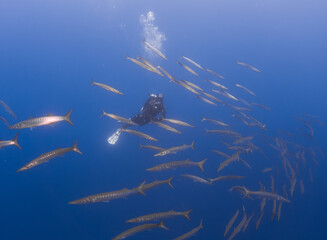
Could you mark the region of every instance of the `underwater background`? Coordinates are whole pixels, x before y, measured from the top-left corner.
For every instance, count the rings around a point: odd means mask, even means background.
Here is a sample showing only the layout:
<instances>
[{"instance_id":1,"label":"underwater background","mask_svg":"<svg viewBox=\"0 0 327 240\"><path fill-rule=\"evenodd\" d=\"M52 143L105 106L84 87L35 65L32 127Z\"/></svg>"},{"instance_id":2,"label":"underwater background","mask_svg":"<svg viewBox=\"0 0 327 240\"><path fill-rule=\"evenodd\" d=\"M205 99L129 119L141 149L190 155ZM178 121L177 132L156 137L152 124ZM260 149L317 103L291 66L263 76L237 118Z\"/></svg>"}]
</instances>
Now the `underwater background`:
<instances>
[{"instance_id":1,"label":"underwater background","mask_svg":"<svg viewBox=\"0 0 327 240\"><path fill-rule=\"evenodd\" d=\"M222 142L229 138L205 133L205 129L219 129L214 125L200 120L204 117L223 120L244 136L260 133L272 138L281 137L280 129L295 133L296 137L289 140L306 147L317 146L324 152L327 146L327 126L313 123L314 141L304 136L305 127L295 117L310 114L317 116L322 123L327 123L326 79L327 39L327 1L263 1L253 0L213 1L130 1L94 0L68 1L15 0L0 2L0 99L7 103L20 121L49 114L64 116L71 108L74 127L64 122L51 126L19 130L18 140L23 151L13 146L0 149L0 239L77 239L82 240L111 239L134 225L124 221L138 216L173 209L177 211L193 210L190 215L192 222L181 217L166 220L165 224L171 230L155 229L137 234L129 239L173 239L198 226L203 218L203 228L192 238L197 239L223 239L225 227L238 208L241 212L236 224L241 220L243 204L248 215L255 214L247 230L238 234L237 239L326 239L327 203L326 159L323 154L317 154L318 166L311 161L314 182L310 183L308 172L300 173L306 190L302 195L298 183L290 202L283 204L280 220L271 220L272 201L267 200L264 215L257 231L255 222L260 214L260 199L243 199L240 194L228 191L232 186L243 185L252 190L260 190L259 180L270 190L271 180L268 174L261 173L264 168L273 167L280 173L274 172L277 193L283 195L282 184L289 184L287 178L279 177L284 171L278 151L270 147L256 134L253 141L266 154L267 159L259 151L244 155L252 170L239 163L232 164L221 171L221 175L241 175L246 177L241 180L217 182L212 185L204 185L179 176L186 173L209 178L218 177L217 169L223 158L210 151L215 149L231 154ZM195 142L195 149L159 158L153 157L154 152L147 149L140 150L139 144L153 144L147 140L123 133L116 145L109 145L106 139L120 127L120 123L106 117L99 118L103 110L130 118L139 112L150 93L163 93L167 117L184 121L196 126L192 128L174 126L184 134L174 134L151 124L133 128L160 139L155 145L166 148ZM267 125L267 132L246 126L232 116L233 110L221 105L213 106L201 101L190 92L162 77L146 70L125 59L127 55L134 58L142 55L156 66L160 65L177 79L189 80L211 92L212 86L205 81L207 77L227 86L235 96L268 106L272 111L254 107L250 114ZM173 176L174 190L165 184L147 192L146 196L138 195L103 203L69 206L68 202L93 194L135 187L144 181L163 180ZM16 173L19 168L42 154L60 147L71 147L76 140L83 155L69 153L27 171ZM203 174L197 167L149 173L146 169L165 162L188 159L196 162L208 157ZM177 60L184 55L224 76L226 80L221 80L189 64L200 75L196 77L177 64ZM91 84L91 79L113 86L123 92L123 96L112 93ZM0 123L0 140L11 140L17 132ZM143 40L151 42L166 55L169 61L161 59L142 44ZM260 69L261 74L238 65L236 61L246 62ZM11 125L17 122L1 107L0 113ZM235 87L236 82L256 93L254 97Z\"/></svg>"}]
</instances>

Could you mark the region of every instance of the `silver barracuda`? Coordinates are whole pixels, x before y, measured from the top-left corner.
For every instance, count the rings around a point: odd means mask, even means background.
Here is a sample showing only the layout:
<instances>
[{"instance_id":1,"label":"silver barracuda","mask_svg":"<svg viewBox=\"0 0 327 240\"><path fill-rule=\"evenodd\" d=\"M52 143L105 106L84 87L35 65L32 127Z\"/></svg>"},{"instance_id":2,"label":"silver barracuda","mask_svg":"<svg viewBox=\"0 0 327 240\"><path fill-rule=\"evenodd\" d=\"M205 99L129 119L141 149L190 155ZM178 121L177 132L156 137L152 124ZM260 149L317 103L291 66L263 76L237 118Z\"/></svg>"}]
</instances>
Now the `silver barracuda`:
<instances>
[{"instance_id":1,"label":"silver barracuda","mask_svg":"<svg viewBox=\"0 0 327 240\"><path fill-rule=\"evenodd\" d=\"M101 202L108 202L112 200L123 198L125 198L131 195L139 194L146 195L143 191L143 187L145 183L146 182L141 183L138 187L131 189L124 188L124 189L116 191L106 192L92 195L76 200L69 202L69 204L85 204Z\"/></svg>"},{"instance_id":2,"label":"silver barracuda","mask_svg":"<svg viewBox=\"0 0 327 240\"><path fill-rule=\"evenodd\" d=\"M74 144L72 147L66 148L59 148L55 150L41 155L35 159L28 163L18 170L16 171L18 172L30 169L36 166L49 161L50 160L56 157L61 156L67 153L72 151L82 154L78 148L77 147L77 142L76 140Z\"/></svg>"},{"instance_id":3,"label":"silver barracuda","mask_svg":"<svg viewBox=\"0 0 327 240\"><path fill-rule=\"evenodd\" d=\"M160 223L154 224L145 224L134 227L130 229L129 229L113 238L112 240L119 240L124 239L128 237L136 234L137 233L148 230L155 228L162 228L166 230L170 230L164 225L163 219Z\"/></svg>"},{"instance_id":4,"label":"silver barracuda","mask_svg":"<svg viewBox=\"0 0 327 240\"><path fill-rule=\"evenodd\" d=\"M155 121L151 122L159 127L163 128L164 129L175 133L182 134L181 132L174 128L168 125L167 125L160 122Z\"/></svg>"},{"instance_id":5,"label":"silver barracuda","mask_svg":"<svg viewBox=\"0 0 327 240\"><path fill-rule=\"evenodd\" d=\"M203 228L202 220L202 218L199 226L184 234L172 240L183 240L191 237L196 234L199 230Z\"/></svg>"},{"instance_id":6,"label":"silver barracuda","mask_svg":"<svg viewBox=\"0 0 327 240\"><path fill-rule=\"evenodd\" d=\"M174 154L180 151L183 151L188 149L191 148L194 150L194 141L189 145L183 144L183 145L170 148L166 149L165 150L160 152L153 156L156 156L154 157L160 156L164 156L168 154Z\"/></svg>"},{"instance_id":7,"label":"silver barracuda","mask_svg":"<svg viewBox=\"0 0 327 240\"><path fill-rule=\"evenodd\" d=\"M246 63L237 61L237 64L243 66L252 70L256 72L260 73L261 71L254 67Z\"/></svg>"},{"instance_id":8,"label":"silver barracuda","mask_svg":"<svg viewBox=\"0 0 327 240\"><path fill-rule=\"evenodd\" d=\"M182 58L191 63L195 66L201 69L202 70L204 70L199 64L189 58L188 58L184 56L182 56Z\"/></svg>"},{"instance_id":9,"label":"silver barracuda","mask_svg":"<svg viewBox=\"0 0 327 240\"><path fill-rule=\"evenodd\" d=\"M226 127L227 127L231 126L223 122L217 120L205 118L203 117L201 121L208 121L213 123L217 125L220 125Z\"/></svg>"},{"instance_id":10,"label":"silver barracuda","mask_svg":"<svg viewBox=\"0 0 327 240\"><path fill-rule=\"evenodd\" d=\"M182 177L190 179L194 181L195 182L203 183L205 184L209 184L209 185L213 183L205 179L198 176L193 175L189 174L184 174L180 176L182 176Z\"/></svg>"},{"instance_id":11,"label":"silver barracuda","mask_svg":"<svg viewBox=\"0 0 327 240\"><path fill-rule=\"evenodd\" d=\"M179 61L178 60L178 64L180 64L184 69L193 74L197 76L199 75L192 69Z\"/></svg>"},{"instance_id":12,"label":"silver barracuda","mask_svg":"<svg viewBox=\"0 0 327 240\"><path fill-rule=\"evenodd\" d=\"M120 122L122 122L132 125L136 126L139 125L135 123L129 119L113 114L107 113L103 110L101 117L104 116L106 116L116 120Z\"/></svg>"},{"instance_id":13,"label":"silver barracuda","mask_svg":"<svg viewBox=\"0 0 327 240\"><path fill-rule=\"evenodd\" d=\"M137 136L153 141L158 141L158 140L152 137L151 136L141 132L129 129L121 129L122 132L126 132L133 135Z\"/></svg>"},{"instance_id":14,"label":"silver barracuda","mask_svg":"<svg viewBox=\"0 0 327 240\"><path fill-rule=\"evenodd\" d=\"M153 72L154 72L160 75L160 76L164 76L155 66L148 61L143 58L139 56L137 59L143 60L141 61L153 70Z\"/></svg>"},{"instance_id":15,"label":"silver barracuda","mask_svg":"<svg viewBox=\"0 0 327 240\"><path fill-rule=\"evenodd\" d=\"M32 128L40 126L49 125L62 121L65 121L73 125L72 121L71 121L70 117L72 110L70 110L66 115L62 116L54 116L50 115L42 117L35 118L31 118L27 120L17 123L8 127L10 129L19 129Z\"/></svg>"},{"instance_id":16,"label":"silver barracuda","mask_svg":"<svg viewBox=\"0 0 327 240\"><path fill-rule=\"evenodd\" d=\"M142 186L143 191L146 191L156 187L164 184L168 184L170 187L174 189L174 187L171 182L173 178L174 177L170 177L170 178L166 180L162 180L160 181L156 180L150 183L144 184L143 188Z\"/></svg>"},{"instance_id":17,"label":"silver barracuda","mask_svg":"<svg viewBox=\"0 0 327 240\"><path fill-rule=\"evenodd\" d=\"M174 79L173 78L167 71L160 66L157 66L157 68L161 70L169 79L170 80Z\"/></svg>"},{"instance_id":18,"label":"silver barracuda","mask_svg":"<svg viewBox=\"0 0 327 240\"><path fill-rule=\"evenodd\" d=\"M175 161L162 164L156 166L152 168L147 169L147 171L161 171L170 169L174 169L182 167L185 167L198 166L203 173L204 171L203 166L207 159L205 159L199 162L193 162L188 159L184 161Z\"/></svg>"},{"instance_id":19,"label":"silver barracuda","mask_svg":"<svg viewBox=\"0 0 327 240\"><path fill-rule=\"evenodd\" d=\"M0 100L0 103L10 115L16 119L17 119L16 115L14 113L11 109L4 101Z\"/></svg>"},{"instance_id":20,"label":"silver barracuda","mask_svg":"<svg viewBox=\"0 0 327 240\"><path fill-rule=\"evenodd\" d=\"M164 59L168 61L168 60L164 54L154 47L149 43L145 41L143 41L141 42L145 45L158 55Z\"/></svg>"},{"instance_id":21,"label":"silver barracuda","mask_svg":"<svg viewBox=\"0 0 327 240\"><path fill-rule=\"evenodd\" d=\"M206 79L206 81L207 81L213 85L225 90L229 89L223 85L209 79Z\"/></svg>"},{"instance_id":22,"label":"silver barracuda","mask_svg":"<svg viewBox=\"0 0 327 240\"><path fill-rule=\"evenodd\" d=\"M219 78L224 80L225 78L219 74L211 70L206 68L205 70L215 76Z\"/></svg>"},{"instance_id":23,"label":"silver barracuda","mask_svg":"<svg viewBox=\"0 0 327 240\"><path fill-rule=\"evenodd\" d=\"M116 89L108 85L101 83L95 82L92 80L91 86L95 85L100 87L108 91L110 91L117 94L124 95L123 93Z\"/></svg>"},{"instance_id":24,"label":"silver barracuda","mask_svg":"<svg viewBox=\"0 0 327 240\"><path fill-rule=\"evenodd\" d=\"M204 90L195 84L186 80L182 80L182 81L191 87L196 89L200 91L202 91Z\"/></svg>"},{"instance_id":25,"label":"silver barracuda","mask_svg":"<svg viewBox=\"0 0 327 240\"><path fill-rule=\"evenodd\" d=\"M172 119L168 119L164 118L163 121L165 121L175 124L188 127L195 127L185 122L178 120Z\"/></svg>"},{"instance_id":26,"label":"silver barracuda","mask_svg":"<svg viewBox=\"0 0 327 240\"><path fill-rule=\"evenodd\" d=\"M138 217L125 221L128 223L133 223L151 221L155 221L170 218L178 216L184 216L186 219L191 220L189 216L189 214L192 210L192 209L187 211L181 212L177 212L173 210L168 211L166 212L162 212L154 213Z\"/></svg>"},{"instance_id":27,"label":"silver barracuda","mask_svg":"<svg viewBox=\"0 0 327 240\"><path fill-rule=\"evenodd\" d=\"M151 72L157 73L154 71L153 70L153 69L149 67L149 66L142 62L136 59L128 57L127 55L126 58L128 60L129 60L143 68Z\"/></svg>"},{"instance_id":28,"label":"silver barracuda","mask_svg":"<svg viewBox=\"0 0 327 240\"><path fill-rule=\"evenodd\" d=\"M255 94L251 91L245 87L241 85L237 84L236 83L236 87L238 87L242 89L248 93L254 96L256 96L256 94Z\"/></svg>"}]
</instances>

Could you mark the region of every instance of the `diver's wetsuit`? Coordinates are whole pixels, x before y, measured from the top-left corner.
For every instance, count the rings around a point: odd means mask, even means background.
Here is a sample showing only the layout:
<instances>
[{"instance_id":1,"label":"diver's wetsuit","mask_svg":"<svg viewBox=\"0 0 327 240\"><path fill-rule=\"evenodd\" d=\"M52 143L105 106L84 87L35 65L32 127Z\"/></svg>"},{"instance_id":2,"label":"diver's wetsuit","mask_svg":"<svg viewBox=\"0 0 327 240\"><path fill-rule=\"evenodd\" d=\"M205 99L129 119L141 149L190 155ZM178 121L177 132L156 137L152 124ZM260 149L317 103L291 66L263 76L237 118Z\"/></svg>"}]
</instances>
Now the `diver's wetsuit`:
<instances>
[{"instance_id":1,"label":"diver's wetsuit","mask_svg":"<svg viewBox=\"0 0 327 240\"><path fill-rule=\"evenodd\" d=\"M141 126L146 124L152 121L161 121L165 118L166 112L166 110L163 104L163 95L161 94L156 95L152 93L145 103L141 110L141 113L137 114L131 118L131 122L132 121ZM130 124L125 124L120 128L111 136L108 139L108 143L111 144L115 144L118 140L122 130L131 126ZM156 115L161 114L161 117Z\"/></svg>"},{"instance_id":2,"label":"diver's wetsuit","mask_svg":"<svg viewBox=\"0 0 327 240\"><path fill-rule=\"evenodd\" d=\"M131 118L132 121L139 125L144 125L152 121L162 121L165 116L166 112L165 108L163 104L163 96L160 94L157 95L151 94L142 108L140 113ZM160 112L161 116L156 117Z\"/></svg>"}]
</instances>

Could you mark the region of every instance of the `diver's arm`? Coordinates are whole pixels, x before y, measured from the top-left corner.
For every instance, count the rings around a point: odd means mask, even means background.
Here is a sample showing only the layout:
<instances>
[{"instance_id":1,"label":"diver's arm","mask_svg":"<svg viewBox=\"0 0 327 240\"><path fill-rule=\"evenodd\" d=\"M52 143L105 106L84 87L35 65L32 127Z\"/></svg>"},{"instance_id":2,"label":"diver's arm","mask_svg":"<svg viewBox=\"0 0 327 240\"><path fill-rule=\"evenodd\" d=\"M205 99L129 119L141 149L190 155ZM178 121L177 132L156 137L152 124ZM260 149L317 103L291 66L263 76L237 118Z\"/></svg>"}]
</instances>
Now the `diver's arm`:
<instances>
[{"instance_id":1,"label":"diver's arm","mask_svg":"<svg viewBox=\"0 0 327 240\"><path fill-rule=\"evenodd\" d=\"M163 107L161 113L160 111L160 116L155 117L153 120L154 121L159 122L163 120L165 118L166 114L166 110L164 106Z\"/></svg>"}]
</instances>

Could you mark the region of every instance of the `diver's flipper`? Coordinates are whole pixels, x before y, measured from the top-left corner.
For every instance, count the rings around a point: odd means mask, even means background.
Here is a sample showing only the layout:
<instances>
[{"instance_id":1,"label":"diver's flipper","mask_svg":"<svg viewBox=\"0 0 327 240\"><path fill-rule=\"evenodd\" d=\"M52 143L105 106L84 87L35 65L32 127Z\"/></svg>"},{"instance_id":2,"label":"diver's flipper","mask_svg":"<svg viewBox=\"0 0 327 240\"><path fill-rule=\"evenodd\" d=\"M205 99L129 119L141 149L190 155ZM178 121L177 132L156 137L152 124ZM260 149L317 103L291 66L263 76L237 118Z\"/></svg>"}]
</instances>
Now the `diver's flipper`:
<instances>
[{"instance_id":1,"label":"diver's flipper","mask_svg":"<svg viewBox=\"0 0 327 240\"><path fill-rule=\"evenodd\" d=\"M107 141L109 142L107 143L114 145L118 140L122 131L121 131L120 127L113 135L109 137Z\"/></svg>"}]
</instances>

